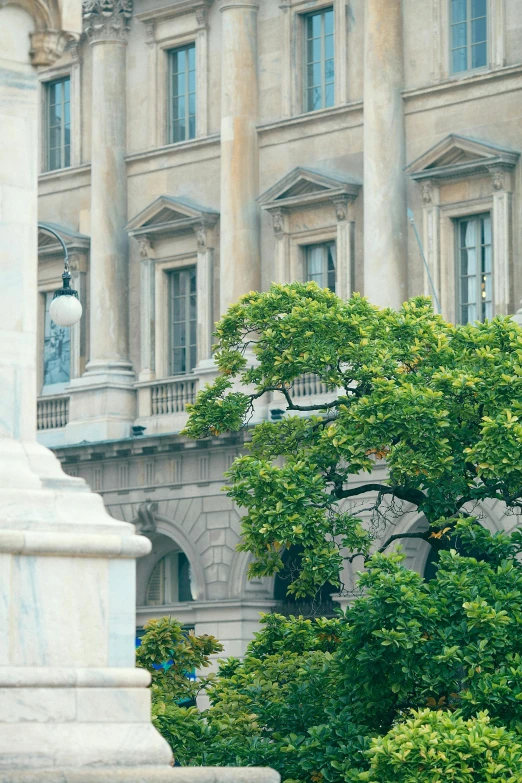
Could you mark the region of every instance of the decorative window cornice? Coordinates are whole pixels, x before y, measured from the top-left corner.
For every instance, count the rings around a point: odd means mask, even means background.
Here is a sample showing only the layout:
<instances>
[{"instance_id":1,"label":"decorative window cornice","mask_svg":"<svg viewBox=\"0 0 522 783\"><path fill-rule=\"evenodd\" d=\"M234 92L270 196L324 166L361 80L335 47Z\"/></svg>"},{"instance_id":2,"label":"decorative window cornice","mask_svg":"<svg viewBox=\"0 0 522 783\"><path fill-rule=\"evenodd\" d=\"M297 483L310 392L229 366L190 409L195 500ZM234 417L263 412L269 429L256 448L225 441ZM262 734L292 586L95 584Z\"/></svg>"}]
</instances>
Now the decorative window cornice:
<instances>
[{"instance_id":1,"label":"decorative window cornice","mask_svg":"<svg viewBox=\"0 0 522 783\"><path fill-rule=\"evenodd\" d=\"M405 170L415 181L460 179L475 175L492 174L499 171L514 168L520 156L520 152L494 144L454 134L450 134L407 166Z\"/></svg>"},{"instance_id":2,"label":"decorative window cornice","mask_svg":"<svg viewBox=\"0 0 522 783\"><path fill-rule=\"evenodd\" d=\"M84 254L90 249L90 237L86 235L54 223L48 222L42 223L42 227L48 226L58 233L62 238L66 246L69 253L76 252ZM38 258L52 257L64 254L61 246L52 235L51 236L43 230L39 230L38 235Z\"/></svg>"},{"instance_id":3,"label":"decorative window cornice","mask_svg":"<svg viewBox=\"0 0 522 783\"><path fill-rule=\"evenodd\" d=\"M261 195L257 200L262 209L278 214L283 210L292 210L327 202L334 203L337 214L341 211L344 202L355 200L363 184L357 179L352 177L338 178L314 170L301 167L297 167Z\"/></svg>"},{"instance_id":4,"label":"decorative window cornice","mask_svg":"<svg viewBox=\"0 0 522 783\"><path fill-rule=\"evenodd\" d=\"M188 199L170 197L163 194L154 201L131 220L126 227L129 236L139 239L147 239L152 241L156 238L177 235L204 228L210 228L214 226L219 218L219 212L200 205ZM201 237L197 235L199 242Z\"/></svg>"}]
</instances>

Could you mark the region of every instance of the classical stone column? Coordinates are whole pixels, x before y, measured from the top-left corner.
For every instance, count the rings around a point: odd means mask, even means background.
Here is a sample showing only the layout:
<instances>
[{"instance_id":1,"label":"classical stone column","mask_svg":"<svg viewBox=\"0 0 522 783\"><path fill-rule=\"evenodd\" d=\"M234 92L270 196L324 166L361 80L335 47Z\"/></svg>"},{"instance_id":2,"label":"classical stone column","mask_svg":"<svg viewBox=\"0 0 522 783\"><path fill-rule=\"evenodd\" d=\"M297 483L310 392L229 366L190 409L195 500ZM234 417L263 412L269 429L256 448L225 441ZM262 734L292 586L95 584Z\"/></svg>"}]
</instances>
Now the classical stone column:
<instances>
[{"instance_id":1,"label":"classical stone column","mask_svg":"<svg viewBox=\"0 0 522 783\"><path fill-rule=\"evenodd\" d=\"M405 164L405 132L401 90L404 85L402 0L368 0L365 4L364 132L364 293L374 304L398 308L407 297L407 228Z\"/></svg>"},{"instance_id":2,"label":"classical stone column","mask_svg":"<svg viewBox=\"0 0 522 783\"><path fill-rule=\"evenodd\" d=\"M221 135L220 302L221 314L243 294L251 290L258 290L261 284L259 234L259 218L256 200L258 193L258 144L256 127L258 110L257 25L258 3L254 0L222 0L221 121Z\"/></svg>"},{"instance_id":3,"label":"classical stone column","mask_svg":"<svg viewBox=\"0 0 522 783\"><path fill-rule=\"evenodd\" d=\"M71 384L70 420L65 435L69 442L127 436L135 414L135 393L131 386L135 378L128 356L128 239L125 227L127 219L126 130L126 47L133 0L84 0L85 31L92 46L92 112L91 181L91 231L89 312L90 322L89 358L84 376Z\"/></svg>"},{"instance_id":4,"label":"classical stone column","mask_svg":"<svg viewBox=\"0 0 522 783\"><path fill-rule=\"evenodd\" d=\"M59 2L23 2L0 6L0 228L0 303L2 310L0 349L0 620L0 776L1 783L79 781L78 768L100 767L99 781L108 780L107 767L163 764L167 773L170 750L151 725L147 673L134 668L134 602L135 558L151 549L148 541L135 535L133 526L113 520L105 511L100 497L90 492L83 480L66 476L52 453L35 442L37 270L37 101L36 74L31 63L28 39L32 39L32 64L49 65L59 56L67 39ZM82 19L69 19L78 38Z\"/></svg>"},{"instance_id":5,"label":"classical stone column","mask_svg":"<svg viewBox=\"0 0 522 783\"><path fill-rule=\"evenodd\" d=\"M128 28L132 11L132 0L87 0L84 5L85 30L91 42L92 54L92 114L91 185L90 327L90 356L86 373L95 374L128 373L131 369L128 357L127 289L128 243L125 227L127 220L127 180L125 159L126 149L126 51Z\"/></svg>"}]
</instances>

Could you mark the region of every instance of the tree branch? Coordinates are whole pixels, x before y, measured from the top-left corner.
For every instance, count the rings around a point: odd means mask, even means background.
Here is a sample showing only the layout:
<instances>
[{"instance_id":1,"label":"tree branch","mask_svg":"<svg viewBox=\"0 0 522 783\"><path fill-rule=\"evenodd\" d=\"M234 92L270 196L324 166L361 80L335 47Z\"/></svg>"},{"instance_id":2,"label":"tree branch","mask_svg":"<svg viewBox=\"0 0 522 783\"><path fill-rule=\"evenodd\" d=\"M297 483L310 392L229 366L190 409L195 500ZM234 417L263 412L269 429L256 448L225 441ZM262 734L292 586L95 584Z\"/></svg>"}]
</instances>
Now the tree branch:
<instances>
[{"instance_id":1,"label":"tree branch","mask_svg":"<svg viewBox=\"0 0 522 783\"><path fill-rule=\"evenodd\" d=\"M338 499L342 499L352 497L369 492L378 492L384 495L392 495L400 500L404 500L418 506L426 501L426 495L419 489L384 485L376 483L371 483L349 489L336 490L335 494Z\"/></svg>"},{"instance_id":2,"label":"tree branch","mask_svg":"<svg viewBox=\"0 0 522 783\"><path fill-rule=\"evenodd\" d=\"M410 539L420 539L428 542L429 536L431 534L429 530L422 533L404 533L394 534L388 538L388 540L376 551L379 553L383 553L390 544L397 540L405 538Z\"/></svg>"}]
</instances>

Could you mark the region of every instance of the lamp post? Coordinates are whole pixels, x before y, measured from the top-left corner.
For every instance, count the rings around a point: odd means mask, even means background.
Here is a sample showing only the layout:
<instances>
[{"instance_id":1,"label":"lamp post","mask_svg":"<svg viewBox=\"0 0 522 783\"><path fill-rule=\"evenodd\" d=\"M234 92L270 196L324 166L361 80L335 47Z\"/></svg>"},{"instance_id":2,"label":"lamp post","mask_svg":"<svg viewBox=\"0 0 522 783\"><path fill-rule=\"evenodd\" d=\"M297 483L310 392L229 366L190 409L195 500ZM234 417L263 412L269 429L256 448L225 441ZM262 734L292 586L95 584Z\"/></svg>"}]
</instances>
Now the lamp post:
<instances>
[{"instance_id":1,"label":"lamp post","mask_svg":"<svg viewBox=\"0 0 522 783\"><path fill-rule=\"evenodd\" d=\"M69 269L68 252L65 244L61 236L53 229L44 224L38 223L38 228L51 234L57 238L63 249L64 253L64 271L62 275L62 287L54 292L54 296L49 311L50 316L55 323L59 326L66 327L70 327L77 323L80 319L82 314L82 306L79 300L78 292L70 287L71 275Z\"/></svg>"}]
</instances>

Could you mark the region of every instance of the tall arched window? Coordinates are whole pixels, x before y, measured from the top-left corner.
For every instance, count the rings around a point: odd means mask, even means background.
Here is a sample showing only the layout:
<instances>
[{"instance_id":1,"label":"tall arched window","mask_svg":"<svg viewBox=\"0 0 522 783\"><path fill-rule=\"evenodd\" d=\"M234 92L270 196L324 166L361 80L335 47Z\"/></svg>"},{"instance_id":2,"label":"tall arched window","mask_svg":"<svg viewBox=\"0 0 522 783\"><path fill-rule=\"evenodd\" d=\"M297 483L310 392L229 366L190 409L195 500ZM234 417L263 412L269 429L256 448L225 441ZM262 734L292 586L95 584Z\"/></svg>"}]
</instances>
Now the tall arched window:
<instances>
[{"instance_id":1,"label":"tall arched window","mask_svg":"<svg viewBox=\"0 0 522 783\"><path fill-rule=\"evenodd\" d=\"M182 551L172 551L159 560L153 570L148 582L146 594L146 605L150 606L165 605L193 600L191 567L188 559Z\"/></svg>"}]
</instances>

